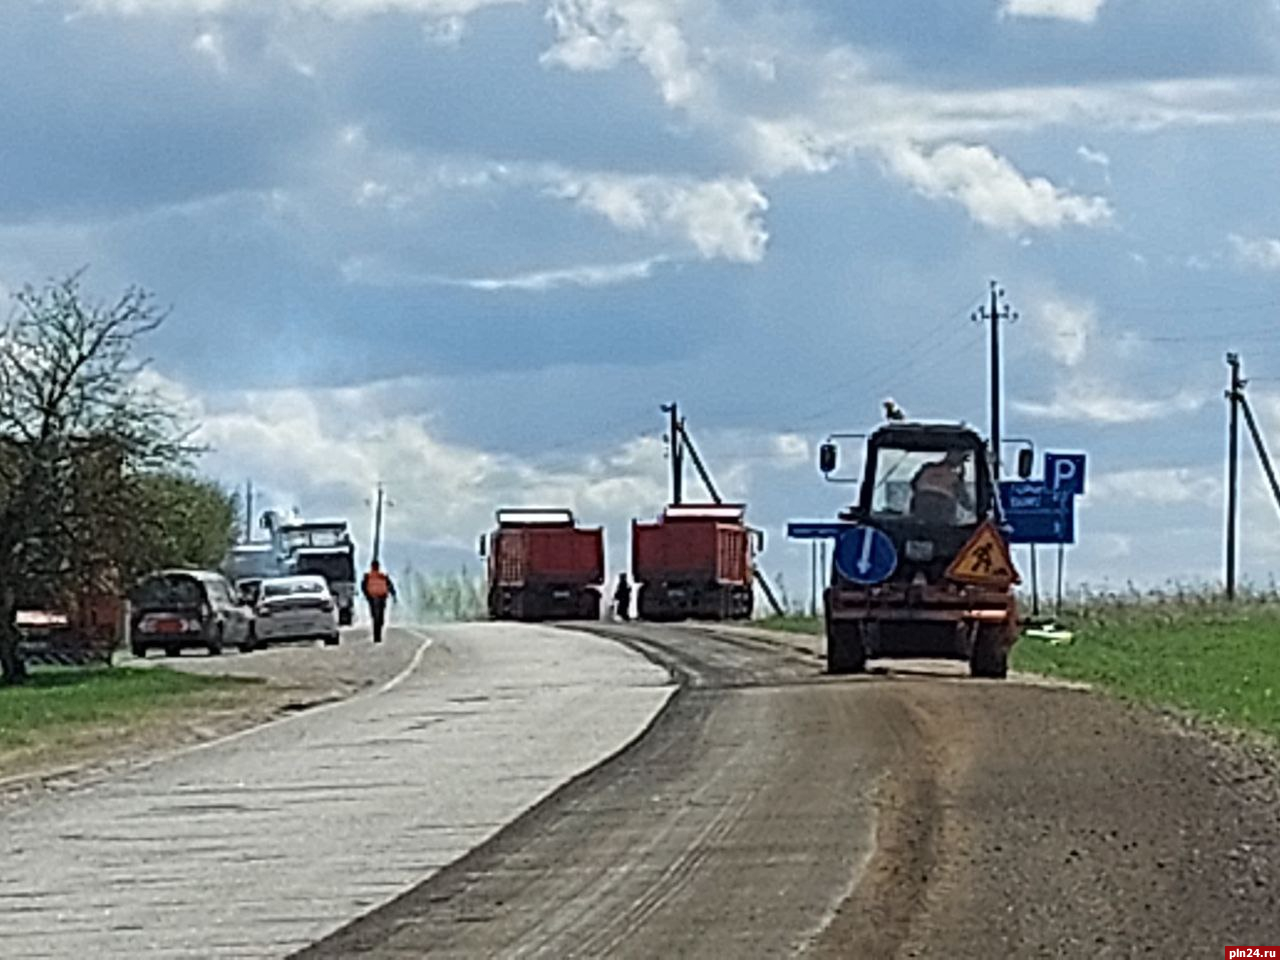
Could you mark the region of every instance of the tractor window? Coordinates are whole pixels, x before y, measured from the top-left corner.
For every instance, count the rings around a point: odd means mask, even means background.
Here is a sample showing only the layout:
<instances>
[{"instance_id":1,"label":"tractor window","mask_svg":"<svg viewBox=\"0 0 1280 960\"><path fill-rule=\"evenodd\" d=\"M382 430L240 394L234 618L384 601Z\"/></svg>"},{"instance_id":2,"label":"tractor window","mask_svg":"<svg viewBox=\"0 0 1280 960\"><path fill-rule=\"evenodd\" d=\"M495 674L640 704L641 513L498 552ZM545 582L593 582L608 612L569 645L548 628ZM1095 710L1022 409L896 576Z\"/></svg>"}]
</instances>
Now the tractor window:
<instances>
[{"instance_id":1,"label":"tractor window","mask_svg":"<svg viewBox=\"0 0 1280 960\"><path fill-rule=\"evenodd\" d=\"M976 523L976 471L972 452L960 451L949 454L944 450L914 450L886 447L877 452L875 481L871 501L871 514L882 517L909 517L931 523L954 526Z\"/></svg>"}]
</instances>

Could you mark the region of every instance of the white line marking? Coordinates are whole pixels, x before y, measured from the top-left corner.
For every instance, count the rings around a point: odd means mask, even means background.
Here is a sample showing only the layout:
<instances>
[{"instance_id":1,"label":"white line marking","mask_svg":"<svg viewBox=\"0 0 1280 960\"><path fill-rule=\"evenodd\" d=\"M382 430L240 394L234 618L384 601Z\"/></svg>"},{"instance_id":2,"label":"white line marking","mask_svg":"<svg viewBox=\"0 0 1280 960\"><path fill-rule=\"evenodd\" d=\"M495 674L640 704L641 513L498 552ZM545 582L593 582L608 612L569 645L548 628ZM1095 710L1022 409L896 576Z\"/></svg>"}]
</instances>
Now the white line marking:
<instances>
[{"instance_id":1,"label":"white line marking","mask_svg":"<svg viewBox=\"0 0 1280 960\"><path fill-rule=\"evenodd\" d=\"M434 639L421 633L417 630L409 628L401 628L406 632L422 638L422 642L411 661L402 671L378 689L377 693L382 694L392 691L410 676L420 665L427 651L434 644Z\"/></svg>"}]
</instances>

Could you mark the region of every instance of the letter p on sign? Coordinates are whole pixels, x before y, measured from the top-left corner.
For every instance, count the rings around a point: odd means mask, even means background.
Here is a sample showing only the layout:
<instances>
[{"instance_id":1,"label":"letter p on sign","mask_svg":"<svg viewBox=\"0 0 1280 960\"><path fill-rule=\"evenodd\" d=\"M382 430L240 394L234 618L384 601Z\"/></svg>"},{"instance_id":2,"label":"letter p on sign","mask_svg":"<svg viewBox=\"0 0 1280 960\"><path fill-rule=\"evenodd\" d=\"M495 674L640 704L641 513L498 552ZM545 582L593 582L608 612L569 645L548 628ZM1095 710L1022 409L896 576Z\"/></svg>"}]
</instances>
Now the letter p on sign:
<instances>
[{"instance_id":1,"label":"letter p on sign","mask_svg":"<svg viewBox=\"0 0 1280 960\"><path fill-rule=\"evenodd\" d=\"M1085 454L1063 454L1045 453L1045 466L1046 478L1049 488L1055 492L1064 493L1074 496L1083 495L1086 458Z\"/></svg>"}]
</instances>

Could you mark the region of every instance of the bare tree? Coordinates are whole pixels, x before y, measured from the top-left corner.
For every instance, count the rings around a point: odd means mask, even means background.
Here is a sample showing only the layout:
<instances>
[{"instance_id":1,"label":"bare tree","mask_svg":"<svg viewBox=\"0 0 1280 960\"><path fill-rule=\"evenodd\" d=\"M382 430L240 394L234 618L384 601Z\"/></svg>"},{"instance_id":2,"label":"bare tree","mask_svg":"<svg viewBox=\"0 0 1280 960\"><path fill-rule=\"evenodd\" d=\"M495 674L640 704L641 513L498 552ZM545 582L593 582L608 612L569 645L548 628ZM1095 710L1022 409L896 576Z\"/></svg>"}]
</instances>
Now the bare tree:
<instances>
[{"instance_id":1,"label":"bare tree","mask_svg":"<svg viewBox=\"0 0 1280 960\"><path fill-rule=\"evenodd\" d=\"M162 324L164 315L144 291L132 287L113 304L89 304L82 298L78 274L39 289L28 287L16 296L14 315L0 332L0 683L20 683L27 674L19 653L16 613L21 603L50 603L73 596L90 582L123 575L130 566L129 552L140 506L146 501L142 479L152 473L184 466L194 452L180 416L140 380L146 362L136 357L137 342Z\"/></svg>"}]
</instances>

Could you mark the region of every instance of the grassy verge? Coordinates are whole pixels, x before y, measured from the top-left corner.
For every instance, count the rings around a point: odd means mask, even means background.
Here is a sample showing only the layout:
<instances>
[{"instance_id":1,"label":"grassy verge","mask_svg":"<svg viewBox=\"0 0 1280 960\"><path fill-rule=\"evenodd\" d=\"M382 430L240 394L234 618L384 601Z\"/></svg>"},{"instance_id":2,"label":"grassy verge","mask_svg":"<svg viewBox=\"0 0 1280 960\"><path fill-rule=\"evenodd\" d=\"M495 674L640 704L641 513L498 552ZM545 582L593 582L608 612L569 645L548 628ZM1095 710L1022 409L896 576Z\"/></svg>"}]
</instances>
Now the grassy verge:
<instances>
[{"instance_id":1,"label":"grassy verge","mask_svg":"<svg viewBox=\"0 0 1280 960\"><path fill-rule=\"evenodd\" d=\"M752 626L757 626L763 629L806 634L822 634L824 627L822 618L803 615L795 615L779 616L775 615L755 622Z\"/></svg>"},{"instance_id":2,"label":"grassy verge","mask_svg":"<svg viewBox=\"0 0 1280 960\"><path fill-rule=\"evenodd\" d=\"M34 670L30 684L0 690L0 776L9 776L76 760L105 747L109 750L138 739L161 739L166 727L199 717L242 708L255 700L261 684L241 679L199 676L163 669L95 668L73 669L53 668Z\"/></svg>"},{"instance_id":3,"label":"grassy verge","mask_svg":"<svg viewBox=\"0 0 1280 960\"><path fill-rule=\"evenodd\" d=\"M1074 632L1073 644L1054 645L1026 637L1014 648L1013 665L1018 669L1088 682L1123 697L1152 705L1177 707L1215 722L1258 731L1280 740L1280 609L1262 605L1180 604L1146 603L1095 610L1064 619L1063 625Z\"/></svg>"}]
</instances>

